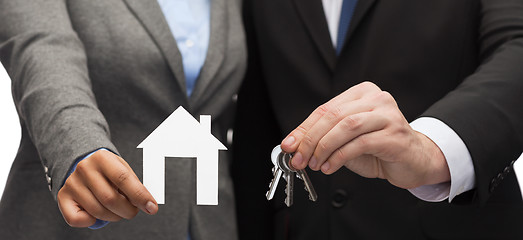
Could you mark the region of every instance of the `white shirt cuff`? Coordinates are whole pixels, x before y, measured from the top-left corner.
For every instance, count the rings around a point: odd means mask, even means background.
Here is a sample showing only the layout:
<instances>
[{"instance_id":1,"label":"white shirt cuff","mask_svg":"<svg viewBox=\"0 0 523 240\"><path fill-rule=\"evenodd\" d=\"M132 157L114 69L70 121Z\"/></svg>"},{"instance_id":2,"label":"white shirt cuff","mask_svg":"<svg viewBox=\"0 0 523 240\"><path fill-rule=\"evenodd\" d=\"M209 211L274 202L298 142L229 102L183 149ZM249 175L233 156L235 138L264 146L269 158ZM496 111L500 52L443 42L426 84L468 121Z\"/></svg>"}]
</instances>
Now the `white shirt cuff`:
<instances>
[{"instance_id":1,"label":"white shirt cuff","mask_svg":"<svg viewBox=\"0 0 523 240\"><path fill-rule=\"evenodd\" d=\"M421 117L410 123L410 125L414 130L423 134L433 141L440 149L445 157L450 170L451 180L450 182L431 185L426 185L408 190L415 196L425 201L433 202L442 201L448 197L450 203L454 197L475 187L475 174L472 159L468 150L462 139L447 125L438 119L429 117Z\"/></svg>"}]
</instances>

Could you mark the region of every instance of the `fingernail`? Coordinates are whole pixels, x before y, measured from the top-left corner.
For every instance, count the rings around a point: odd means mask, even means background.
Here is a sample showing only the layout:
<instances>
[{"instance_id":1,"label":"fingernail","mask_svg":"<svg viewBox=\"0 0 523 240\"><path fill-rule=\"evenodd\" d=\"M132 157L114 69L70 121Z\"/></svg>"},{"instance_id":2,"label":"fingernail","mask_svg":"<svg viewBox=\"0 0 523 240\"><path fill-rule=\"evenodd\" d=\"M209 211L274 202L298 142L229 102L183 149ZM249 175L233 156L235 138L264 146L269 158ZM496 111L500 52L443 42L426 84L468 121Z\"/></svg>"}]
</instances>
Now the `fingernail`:
<instances>
[{"instance_id":1,"label":"fingernail","mask_svg":"<svg viewBox=\"0 0 523 240\"><path fill-rule=\"evenodd\" d=\"M282 145L291 146L293 144L294 144L295 141L295 137L291 135L292 136L288 136L287 139L286 137L282 143Z\"/></svg>"},{"instance_id":2,"label":"fingernail","mask_svg":"<svg viewBox=\"0 0 523 240\"><path fill-rule=\"evenodd\" d=\"M310 161L309 163L309 167L312 169L315 169L317 164L317 158L316 160L315 156L313 156Z\"/></svg>"},{"instance_id":3,"label":"fingernail","mask_svg":"<svg viewBox=\"0 0 523 240\"><path fill-rule=\"evenodd\" d=\"M321 167L321 170L325 173L327 173L328 169L329 171L330 166L329 162L324 163Z\"/></svg>"},{"instance_id":4,"label":"fingernail","mask_svg":"<svg viewBox=\"0 0 523 240\"><path fill-rule=\"evenodd\" d=\"M152 214L153 214L154 211L156 206L153 202L149 201L148 201L145 206L145 208L147 212L147 213Z\"/></svg>"},{"instance_id":5,"label":"fingernail","mask_svg":"<svg viewBox=\"0 0 523 240\"><path fill-rule=\"evenodd\" d=\"M295 154L291 161L293 167L296 168L300 167L303 161L303 159L301 153L300 154L299 152Z\"/></svg>"}]
</instances>

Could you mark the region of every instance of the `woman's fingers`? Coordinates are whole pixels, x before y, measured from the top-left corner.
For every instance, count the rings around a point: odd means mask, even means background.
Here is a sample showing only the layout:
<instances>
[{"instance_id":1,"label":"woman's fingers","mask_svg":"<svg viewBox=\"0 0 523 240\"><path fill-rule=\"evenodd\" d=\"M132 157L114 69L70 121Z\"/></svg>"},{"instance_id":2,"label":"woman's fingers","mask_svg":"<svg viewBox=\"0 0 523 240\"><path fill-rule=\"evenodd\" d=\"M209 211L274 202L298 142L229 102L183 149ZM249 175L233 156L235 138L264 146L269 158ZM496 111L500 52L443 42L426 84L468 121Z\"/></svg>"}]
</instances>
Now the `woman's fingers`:
<instances>
[{"instance_id":1,"label":"woman's fingers","mask_svg":"<svg viewBox=\"0 0 523 240\"><path fill-rule=\"evenodd\" d=\"M67 186L64 186L64 190L71 195L73 200L78 203L80 207L86 211L92 216L99 219L112 222L121 220L121 217L112 212L106 208L98 201L94 195L86 185L84 181L80 178L75 176L71 178ZM99 180L104 182L105 180Z\"/></svg>"},{"instance_id":2,"label":"woman's fingers","mask_svg":"<svg viewBox=\"0 0 523 240\"><path fill-rule=\"evenodd\" d=\"M88 227L94 224L96 220L96 218L92 216L86 211L76 202L73 199L71 195L64 194L61 190L58 194L58 205L61 212L65 220L70 226L79 228Z\"/></svg>"},{"instance_id":3,"label":"woman's fingers","mask_svg":"<svg viewBox=\"0 0 523 240\"><path fill-rule=\"evenodd\" d=\"M75 170L67 180L58 195L58 202L64 218L69 225L76 227L88 227L95 223L96 219L108 221L118 221L122 218L131 219L138 213L138 208L149 214L154 214L159 210L156 202L152 196L139 180L133 171L127 163L116 155L108 151L103 151L99 150L87 158L79 162Z\"/></svg>"},{"instance_id":4,"label":"woman's fingers","mask_svg":"<svg viewBox=\"0 0 523 240\"><path fill-rule=\"evenodd\" d=\"M119 216L126 219L130 219L136 216L138 212L138 208L131 204L125 196L119 193L117 189L111 184L106 179L101 173L97 172L92 173L85 176L86 180L87 179L86 183L88 190L92 192L98 201L106 208L110 211Z\"/></svg>"},{"instance_id":5,"label":"woman's fingers","mask_svg":"<svg viewBox=\"0 0 523 240\"><path fill-rule=\"evenodd\" d=\"M158 206L155 200L128 165L121 162L118 156L111 153L112 155L107 156L107 160L100 163L99 165L102 173L116 188L120 190L121 193L125 195L130 203L148 214L155 214L158 210Z\"/></svg>"}]
</instances>

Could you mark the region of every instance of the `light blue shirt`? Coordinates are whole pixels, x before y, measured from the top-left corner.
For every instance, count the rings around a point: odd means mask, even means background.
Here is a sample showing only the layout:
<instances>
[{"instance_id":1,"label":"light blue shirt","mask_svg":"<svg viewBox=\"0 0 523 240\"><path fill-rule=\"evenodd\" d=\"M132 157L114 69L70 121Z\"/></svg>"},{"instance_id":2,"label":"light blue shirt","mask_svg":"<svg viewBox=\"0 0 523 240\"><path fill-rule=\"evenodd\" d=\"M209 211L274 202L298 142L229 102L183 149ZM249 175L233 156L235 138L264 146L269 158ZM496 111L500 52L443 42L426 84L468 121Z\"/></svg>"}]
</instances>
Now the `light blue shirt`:
<instances>
[{"instance_id":1,"label":"light blue shirt","mask_svg":"<svg viewBox=\"0 0 523 240\"><path fill-rule=\"evenodd\" d=\"M187 96L191 95L201 70L205 61L208 48L210 33L210 0L158 0L171 31L177 43L177 46L182 56L184 74L186 79L186 86ZM190 234L188 234L188 240L190 240Z\"/></svg>"},{"instance_id":2,"label":"light blue shirt","mask_svg":"<svg viewBox=\"0 0 523 240\"><path fill-rule=\"evenodd\" d=\"M173 34L182 57L184 73L186 80L186 85L187 95L190 96L192 92L205 61L209 42L210 32L210 0L158 0L160 6L170 28L172 34ZM110 222L97 219L96 223L88 228L97 229L105 226ZM75 170L78 163L100 149L98 149L75 162L69 172L66 178Z\"/></svg>"},{"instance_id":3,"label":"light blue shirt","mask_svg":"<svg viewBox=\"0 0 523 240\"><path fill-rule=\"evenodd\" d=\"M210 32L210 0L158 0L171 31L177 43L178 48L182 56L183 62L183 68L186 79L186 85L187 95L190 96L194 88L197 79L204 64L206 57L209 42Z\"/></svg>"}]
</instances>

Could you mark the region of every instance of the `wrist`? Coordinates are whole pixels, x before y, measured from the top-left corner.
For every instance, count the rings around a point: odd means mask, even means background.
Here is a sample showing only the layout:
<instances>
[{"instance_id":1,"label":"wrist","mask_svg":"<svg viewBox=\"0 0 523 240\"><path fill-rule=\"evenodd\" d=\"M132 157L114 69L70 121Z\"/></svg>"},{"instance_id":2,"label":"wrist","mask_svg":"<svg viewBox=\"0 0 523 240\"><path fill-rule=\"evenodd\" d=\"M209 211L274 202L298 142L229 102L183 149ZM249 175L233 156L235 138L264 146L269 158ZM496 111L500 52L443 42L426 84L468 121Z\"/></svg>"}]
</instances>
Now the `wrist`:
<instances>
[{"instance_id":1,"label":"wrist","mask_svg":"<svg viewBox=\"0 0 523 240\"><path fill-rule=\"evenodd\" d=\"M438 184L441 183L448 182L451 180L450 171L445 157L443 153L439 147L429 138L422 133L416 132L422 143L422 156L426 159L427 167L425 175L422 182L419 186L426 185Z\"/></svg>"}]
</instances>

